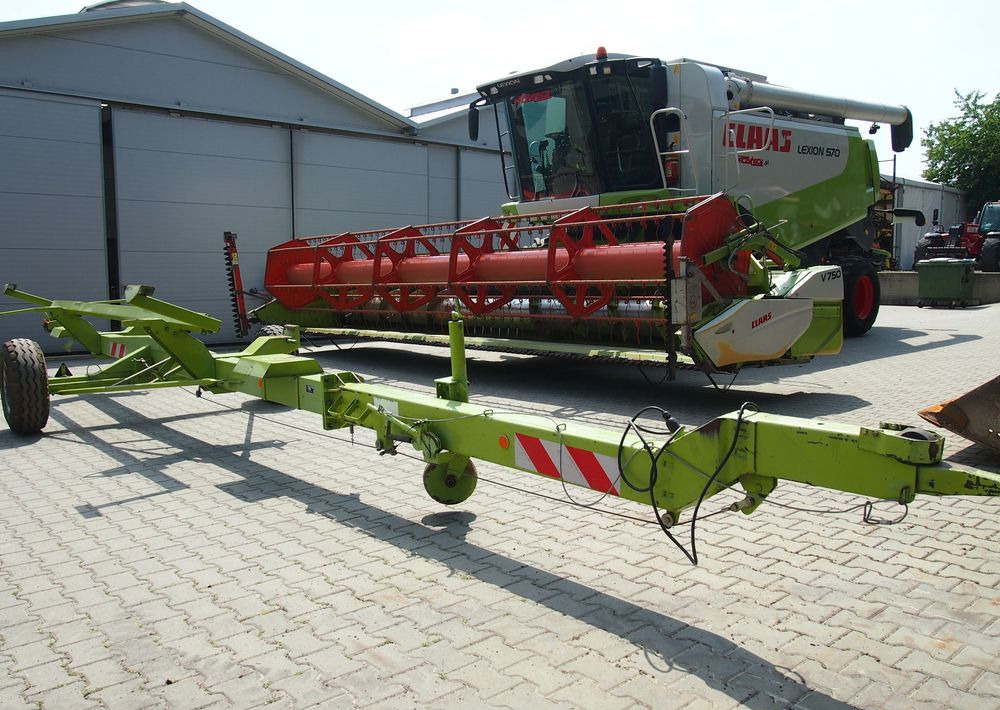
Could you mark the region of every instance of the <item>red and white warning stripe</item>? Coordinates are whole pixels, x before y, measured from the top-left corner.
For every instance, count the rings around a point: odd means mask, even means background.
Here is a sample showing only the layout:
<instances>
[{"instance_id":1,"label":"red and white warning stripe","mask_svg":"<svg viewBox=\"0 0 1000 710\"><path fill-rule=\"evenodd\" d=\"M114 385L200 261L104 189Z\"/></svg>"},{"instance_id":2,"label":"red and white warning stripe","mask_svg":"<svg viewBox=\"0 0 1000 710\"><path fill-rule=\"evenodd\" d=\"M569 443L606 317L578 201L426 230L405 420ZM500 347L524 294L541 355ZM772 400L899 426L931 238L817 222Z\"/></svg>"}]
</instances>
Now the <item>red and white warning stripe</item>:
<instances>
[{"instance_id":1,"label":"red and white warning stripe","mask_svg":"<svg viewBox=\"0 0 1000 710\"><path fill-rule=\"evenodd\" d=\"M117 358L121 358L125 356L126 352L126 347L124 343L111 343L110 353L111 357Z\"/></svg>"},{"instance_id":2,"label":"red and white warning stripe","mask_svg":"<svg viewBox=\"0 0 1000 710\"><path fill-rule=\"evenodd\" d=\"M515 437L515 465L519 468L554 478L562 477L565 482L616 495L620 495L620 480L618 474L618 464L615 458L583 449L542 440L533 436L517 433Z\"/></svg>"}]
</instances>

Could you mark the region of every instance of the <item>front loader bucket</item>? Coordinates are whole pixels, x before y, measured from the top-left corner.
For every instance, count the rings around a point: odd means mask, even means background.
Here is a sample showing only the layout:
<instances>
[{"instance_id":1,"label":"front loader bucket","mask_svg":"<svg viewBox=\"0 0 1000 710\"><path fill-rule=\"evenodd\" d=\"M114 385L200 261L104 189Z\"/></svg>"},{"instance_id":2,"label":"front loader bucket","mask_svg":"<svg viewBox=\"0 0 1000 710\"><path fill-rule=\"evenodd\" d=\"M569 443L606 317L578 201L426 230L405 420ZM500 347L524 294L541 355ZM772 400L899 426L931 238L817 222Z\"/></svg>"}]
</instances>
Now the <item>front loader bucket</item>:
<instances>
[{"instance_id":1,"label":"front loader bucket","mask_svg":"<svg viewBox=\"0 0 1000 710\"><path fill-rule=\"evenodd\" d=\"M1000 377L997 377L961 396L926 408L918 412L922 418L938 426L956 433L970 440L984 445L1000 453Z\"/></svg>"}]
</instances>

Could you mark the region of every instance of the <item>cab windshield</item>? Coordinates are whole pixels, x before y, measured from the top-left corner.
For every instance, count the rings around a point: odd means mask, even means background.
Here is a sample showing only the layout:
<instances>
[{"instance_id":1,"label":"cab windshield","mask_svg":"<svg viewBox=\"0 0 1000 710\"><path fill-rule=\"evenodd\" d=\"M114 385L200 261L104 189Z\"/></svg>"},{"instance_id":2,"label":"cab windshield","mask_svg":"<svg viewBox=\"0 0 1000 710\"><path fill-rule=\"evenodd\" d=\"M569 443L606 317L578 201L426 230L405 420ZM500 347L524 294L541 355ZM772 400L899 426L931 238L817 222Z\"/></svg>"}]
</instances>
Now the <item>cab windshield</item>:
<instances>
[{"instance_id":1,"label":"cab windshield","mask_svg":"<svg viewBox=\"0 0 1000 710\"><path fill-rule=\"evenodd\" d=\"M526 200L545 198L572 197L593 194L599 191L594 158L588 139L591 132L591 123L584 88L580 81L570 81L564 83L514 95L508 99L519 184L522 198Z\"/></svg>"},{"instance_id":2,"label":"cab windshield","mask_svg":"<svg viewBox=\"0 0 1000 710\"><path fill-rule=\"evenodd\" d=\"M1000 231L1000 204L984 206L980 219L979 232L986 233L996 231Z\"/></svg>"},{"instance_id":3,"label":"cab windshield","mask_svg":"<svg viewBox=\"0 0 1000 710\"><path fill-rule=\"evenodd\" d=\"M647 69L643 75L629 76L616 67L616 73L589 77L587 83L579 79L570 79L509 96L506 101L521 199L527 201L549 198L575 197L609 192L663 187L648 124L650 109Z\"/></svg>"}]
</instances>

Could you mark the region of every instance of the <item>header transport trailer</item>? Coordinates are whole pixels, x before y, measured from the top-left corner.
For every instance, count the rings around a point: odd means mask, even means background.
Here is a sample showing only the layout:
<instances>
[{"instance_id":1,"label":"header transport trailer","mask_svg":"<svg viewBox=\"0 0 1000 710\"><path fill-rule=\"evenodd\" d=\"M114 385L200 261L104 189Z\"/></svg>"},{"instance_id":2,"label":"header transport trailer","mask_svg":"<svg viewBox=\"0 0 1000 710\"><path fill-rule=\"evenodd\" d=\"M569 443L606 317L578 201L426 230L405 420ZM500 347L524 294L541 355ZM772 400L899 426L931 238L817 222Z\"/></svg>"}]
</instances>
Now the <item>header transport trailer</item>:
<instances>
[{"instance_id":1,"label":"header transport trailer","mask_svg":"<svg viewBox=\"0 0 1000 710\"><path fill-rule=\"evenodd\" d=\"M456 313L450 322L451 374L435 380L435 396L367 382L352 372L325 372L317 360L292 354L299 348L298 328L292 326L283 335L258 337L240 352L214 353L194 335L218 330L219 320L154 299L150 287L129 286L122 301L88 302L50 300L6 286L4 295L27 301L53 336L74 340L108 363L76 376L63 364L51 377L39 343L21 337L0 345L0 398L6 423L15 434L31 436L43 431L48 421L52 395L84 396L186 386L216 394L241 393L317 414L324 429L363 427L374 431L377 452L393 456L410 446L423 461L423 486L439 504L458 505L473 493L478 478L473 458L646 505L668 538L696 563L695 528L703 502L732 488L742 492L717 513L754 513L783 479L906 505L918 495L1000 496L1000 474L952 466L942 461L944 438L928 431L888 422L875 428L765 414L751 404L690 430L659 407L645 407L620 431L549 417L496 409L469 402L462 319ZM120 321L125 329L101 333L87 319ZM690 546L684 545L674 533L683 524L690 524ZM870 502L865 506L867 522L875 522Z\"/></svg>"}]
</instances>

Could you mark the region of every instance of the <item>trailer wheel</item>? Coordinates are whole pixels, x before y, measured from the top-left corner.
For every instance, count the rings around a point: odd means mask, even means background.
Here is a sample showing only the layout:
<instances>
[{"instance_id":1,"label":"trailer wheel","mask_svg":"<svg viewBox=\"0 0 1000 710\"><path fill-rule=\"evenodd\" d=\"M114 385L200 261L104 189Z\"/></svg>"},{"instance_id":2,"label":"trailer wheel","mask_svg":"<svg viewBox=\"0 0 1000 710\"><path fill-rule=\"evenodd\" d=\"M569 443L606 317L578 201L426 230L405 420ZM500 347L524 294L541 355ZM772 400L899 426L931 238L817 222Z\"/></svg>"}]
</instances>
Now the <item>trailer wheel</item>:
<instances>
[{"instance_id":1,"label":"trailer wheel","mask_svg":"<svg viewBox=\"0 0 1000 710\"><path fill-rule=\"evenodd\" d=\"M877 273L874 266L869 260L862 257L845 257L840 262L844 278L844 331L848 337L858 337L868 332L876 320L880 303L880 288Z\"/></svg>"},{"instance_id":2,"label":"trailer wheel","mask_svg":"<svg viewBox=\"0 0 1000 710\"><path fill-rule=\"evenodd\" d=\"M446 505L454 505L462 502L469 498L475 490L478 478L475 464L470 460L461 474L450 470L447 463L427 464L423 476L424 487L429 496L439 503Z\"/></svg>"},{"instance_id":3,"label":"trailer wheel","mask_svg":"<svg viewBox=\"0 0 1000 710\"><path fill-rule=\"evenodd\" d=\"M43 353L38 343L28 339L13 339L4 343L0 355L0 395L4 417L11 430L20 435L36 434L43 429L48 420L50 405L47 370Z\"/></svg>"},{"instance_id":4,"label":"trailer wheel","mask_svg":"<svg viewBox=\"0 0 1000 710\"><path fill-rule=\"evenodd\" d=\"M979 263L981 271L988 272L996 272L1000 271L1000 237L987 237L984 241L980 255Z\"/></svg>"}]
</instances>

